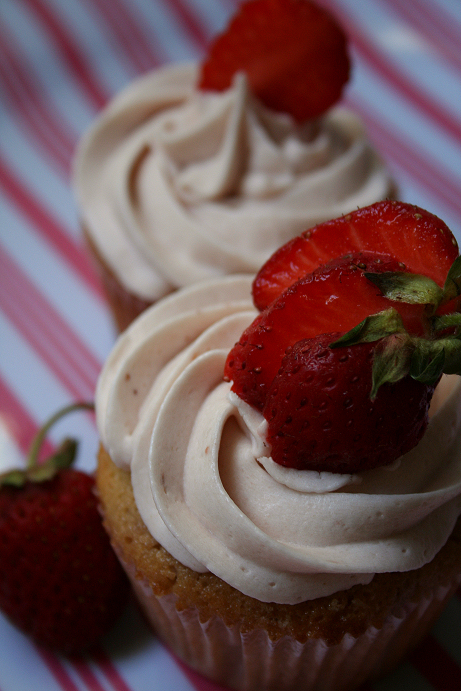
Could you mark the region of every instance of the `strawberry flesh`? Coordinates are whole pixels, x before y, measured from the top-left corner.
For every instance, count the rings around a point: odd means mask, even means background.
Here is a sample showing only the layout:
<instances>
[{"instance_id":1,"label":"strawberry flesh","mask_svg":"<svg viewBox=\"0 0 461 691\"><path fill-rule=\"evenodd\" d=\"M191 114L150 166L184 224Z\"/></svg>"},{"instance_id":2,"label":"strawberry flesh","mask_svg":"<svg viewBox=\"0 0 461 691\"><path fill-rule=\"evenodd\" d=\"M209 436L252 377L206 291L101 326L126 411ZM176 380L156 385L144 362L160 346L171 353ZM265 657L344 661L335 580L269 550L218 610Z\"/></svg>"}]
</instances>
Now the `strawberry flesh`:
<instances>
[{"instance_id":1,"label":"strawberry flesh","mask_svg":"<svg viewBox=\"0 0 461 691\"><path fill-rule=\"evenodd\" d=\"M370 401L372 363L376 343L367 343L335 349L329 347L341 334L323 334L314 338L300 341L288 349L281 366L269 389L263 413L268 422L268 440L272 446L271 458L281 465L298 469L342 473L356 473L391 463L416 445L424 433L428 423L428 410L434 387L425 385L407 376L396 383L382 385L374 401Z\"/></svg>"},{"instance_id":2,"label":"strawberry flesh","mask_svg":"<svg viewBox=\"0 0 461 691\"><path fill-rule=\"evenodd\" d=\"M260 270L253 283L253 299L257 308L263 310L289 286L324 263L348 253L360 251L371 251L390 255L399 259L409 272L426 275L442 287L448 271L458 254L458 245L452 233L443 221L427 211L403 202L383 201L358 210L347 215L318 225L290 241L276 252Z\"/></svg>"},{"instance_id":3,"label":"strawberry flesh","mask_svg":"<svg viewBox=\"0 0 461 691\"><path fill-rule=\"evenodd\" d=\"M318 116L339 100L344 84L348 81L350 67L345 36L342 30L330 14L309 0L251 0L243 3L223 34L217 37L202 65L199 83L200 89L221 91L230 87L235 74L240 71L245 72L253 92L267 107L292 115L299 123Z\"/></svg>"}]
</instances>

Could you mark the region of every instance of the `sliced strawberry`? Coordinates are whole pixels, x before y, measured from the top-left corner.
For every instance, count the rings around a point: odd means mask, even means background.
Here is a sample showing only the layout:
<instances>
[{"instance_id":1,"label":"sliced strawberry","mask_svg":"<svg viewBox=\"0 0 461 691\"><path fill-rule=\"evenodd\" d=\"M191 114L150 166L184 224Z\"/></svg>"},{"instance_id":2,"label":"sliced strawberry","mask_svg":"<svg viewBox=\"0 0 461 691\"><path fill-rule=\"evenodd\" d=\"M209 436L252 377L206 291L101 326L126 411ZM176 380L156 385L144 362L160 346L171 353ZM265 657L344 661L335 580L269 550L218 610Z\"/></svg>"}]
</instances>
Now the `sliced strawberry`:
<instances>
[{"instance_id":1,"label":"sliced strawberry","mask_svg":"<svg viewBox=\"0 0 461 691\"><path fill-rule=\"evenodd\" d=\"M253 92L265 105L275 110L291 114L298 122L303 122L324 112L340 98L343 86L348 81L350 65L344 33L330 14L309 0L251 0L243 3L224 33L219 36L211 46L208 56L202 65L199 83L200 88L219 91L229 88L236 73L242 71L246 73Z\"/></svg>"},{"instance_id":2,"label":"sliced strawberry","mask_svg":"<svg viewBox=\"0 0 461 691\"><path fill-rule=\"evenodd\" d=\"M394 306L401 315L408 333L421 335L425 332L424 305L397 303L385 298L377 287L364 276L364 272L405 271L404 267L392 258L366 253L360 253L354 256L337 259L313 272L291 286L264 311L255 320L246 330L228 355L224 376L233 382L232 390L244 400L258 409L263 410L268 389L279 369L287 347L294 345L299 340L334 331L347 332L368 316Z\"/></svg>"},{"instance_id":3,"label":"sliced strawberry","mask_svg":"<svg viewBox=\"0 0 461 691\"><path fill-rule=\"evenodd\" d=\"M343 217L320 224L298 236L279 249L266 263L259 272L253 284L253 298L256 305L261 311L297 280L333 258L359 251L369 251L391 255L404 263L408 271L428 276L442 287L449 269L458 254L458 246L455 238L445 223L434 215L418 207L402 202L382 201L351 213Z\"/></svg>"},{"instance_id":4,"label":"sliced strawberry","mask_svg":"<svg viewBox=\"0 0 461 691\"><path fill-rule=\"evenodd\" d=\"M391 463L416 445L422 436L428 424L428 410L434 387L416 381L407 375L396 383L381 386L374 401L370 400L373 357L377 343L367 343L334 349L328 347L340 334L324 334L317 337L300 341L287 350L280 369L269 389L263 413L268 422L268 440L272 446L271 457L277 463L292 468L345 473L355 473Z\"/></svg>"}]
</instances>

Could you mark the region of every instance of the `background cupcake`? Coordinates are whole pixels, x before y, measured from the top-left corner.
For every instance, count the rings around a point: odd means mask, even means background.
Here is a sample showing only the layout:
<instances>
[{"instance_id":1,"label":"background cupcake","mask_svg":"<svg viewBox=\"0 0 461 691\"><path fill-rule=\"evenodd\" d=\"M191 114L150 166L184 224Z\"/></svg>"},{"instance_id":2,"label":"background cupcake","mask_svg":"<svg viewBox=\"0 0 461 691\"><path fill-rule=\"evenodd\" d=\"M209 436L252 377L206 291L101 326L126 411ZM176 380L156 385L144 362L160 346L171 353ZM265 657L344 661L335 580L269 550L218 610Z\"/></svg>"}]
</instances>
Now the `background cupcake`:
<instances>
[{"instance_id":1,"label":"background cupcake","mask_svg":"<svg viewBox=\"0 0 461 691\"><path fill-rule=\"evenodd\" d=\"M97 119L80 144L75 163L75 184L83 226L97 259L119 326L123 328L142 308L175 289L217 275L255 271L275 249L307 227L393 194L391 177L368 140L362 123L352 112L335 106L349 77L349 60L345 36L332 16L309 2L253 2L243 4L226 31L216 39L203 63L175 64L149 72L122 91Z\"/></svg>"}]
</instances>

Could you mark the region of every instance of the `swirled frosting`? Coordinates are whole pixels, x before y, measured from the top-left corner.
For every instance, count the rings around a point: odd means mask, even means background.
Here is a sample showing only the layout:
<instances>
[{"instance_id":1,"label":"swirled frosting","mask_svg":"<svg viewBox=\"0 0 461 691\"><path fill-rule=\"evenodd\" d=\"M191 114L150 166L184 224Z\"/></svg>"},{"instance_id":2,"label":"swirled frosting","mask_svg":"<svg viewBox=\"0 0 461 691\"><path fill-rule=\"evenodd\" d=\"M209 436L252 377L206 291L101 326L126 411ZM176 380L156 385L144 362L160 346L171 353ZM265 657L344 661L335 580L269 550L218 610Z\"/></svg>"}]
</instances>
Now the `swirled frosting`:
<instances>
[{"instance_id":1,"label":"swirled frosting","mask_svg":"<svg viewBox=\"0 0 461 691\"><path fill-rule=\"evenodd\" d=\"M334 108L324 117L299 128L288 115L278 114L262 106L249 92L245 75L238 74L231 89L221 93L204 92L196 90L197 66L186 64L160 68L135 81L111 102L80 142L74 164L74 181L83 223L102 258L130 292L149 300L157 299L173 289L219 275L235 273L254 273L280 245L309 227L392 195L392 184L388 172L370 146L360 122L349 110Z\"/></svg>"},{"instance_id":2,"label":"swirled frosting","mask_svg":"<svg viewBox=\"0 0 461 691\"><path fill-rule=\"evenodd\" d=\"M250 296L251 279L247 276L226 276L180 290L148 309L118 340L99 378L96 400L97 420L102 442L117 466L130 470L137 507L150 533L177 559L197 572L211 571L242 592L260 600L292 604L326 595L359 583L368 583L375 573L416 569L431 560L445 543L461 511L461 378L445 377L435 391L428 430L418 446L391 466L350 476L285 469L271 461L263 417L233 394L222 376L227 353L256 314Z\"/></svg>"}]
</instances>

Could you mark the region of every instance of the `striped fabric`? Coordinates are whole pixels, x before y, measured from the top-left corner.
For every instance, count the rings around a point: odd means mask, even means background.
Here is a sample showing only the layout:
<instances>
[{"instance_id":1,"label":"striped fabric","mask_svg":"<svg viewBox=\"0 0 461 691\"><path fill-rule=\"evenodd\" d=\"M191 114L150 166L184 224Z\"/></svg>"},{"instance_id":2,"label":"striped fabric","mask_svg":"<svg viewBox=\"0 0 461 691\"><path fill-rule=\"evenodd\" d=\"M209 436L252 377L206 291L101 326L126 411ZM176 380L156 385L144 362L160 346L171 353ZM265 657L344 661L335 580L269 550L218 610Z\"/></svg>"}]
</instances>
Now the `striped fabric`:
<instances>
[{"instance_id":1,"label":"striped fabric","mask_svg":"<svg viewBox=\"0 0 461 691\"><path fill-rule=\"evenodd\" d=\"M114 331L99 285L85 251L69 180L73 152L78 139L108 98L138 74L168 61L200 58L210 37L223 26L238 0L0 0L0 462L2 467L23 456L37 428L50 413L75 399L92 399L98 371L114 340ZM443 218L461 241L461 2L450 0L320 0L339 16L350 37L355 71L344 100L364 118L371 138L398 180L401 198L425 207ZM133 606L96 654L79 661L61 659L36 647L0 616L0 691L148 691L217 691L217 687L184 669L147 630ZM447 691L461 688L461 598L457 594L425 642L390 678L367 687L368 691ZM68 432L81 438L80 468L92 470L98 440L92 415L81 413L59 424L50 437L49 449Z\"/></svg>"}]
</instances>

